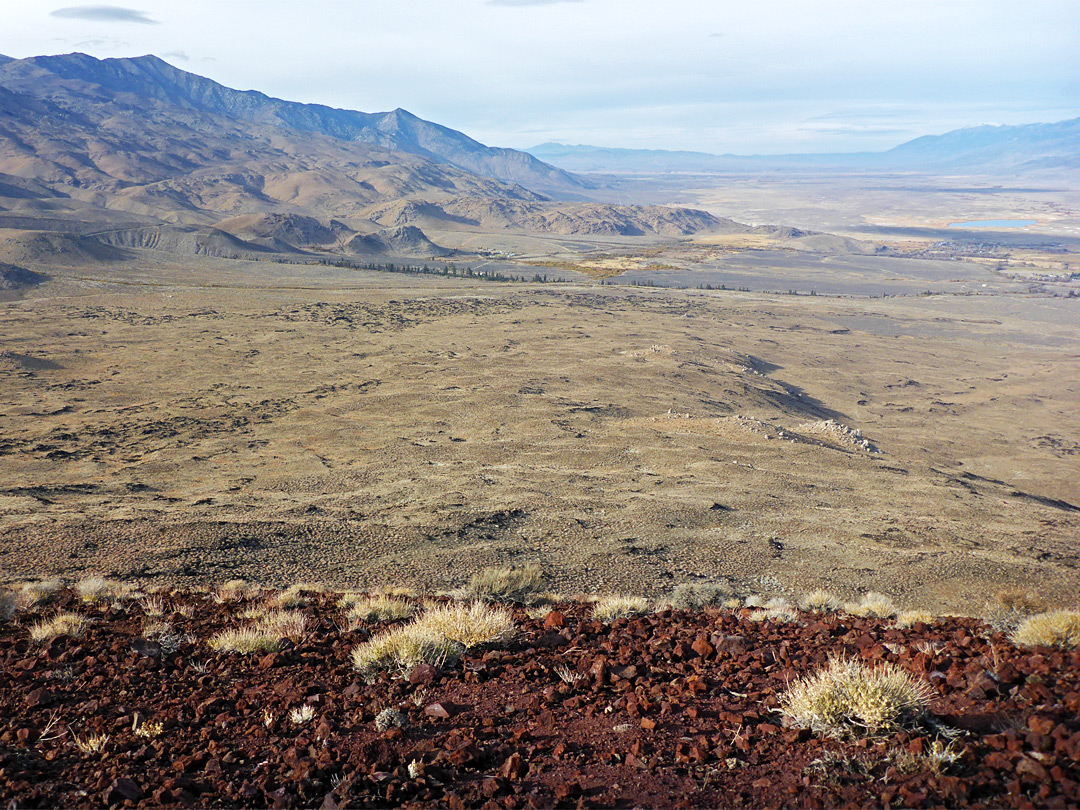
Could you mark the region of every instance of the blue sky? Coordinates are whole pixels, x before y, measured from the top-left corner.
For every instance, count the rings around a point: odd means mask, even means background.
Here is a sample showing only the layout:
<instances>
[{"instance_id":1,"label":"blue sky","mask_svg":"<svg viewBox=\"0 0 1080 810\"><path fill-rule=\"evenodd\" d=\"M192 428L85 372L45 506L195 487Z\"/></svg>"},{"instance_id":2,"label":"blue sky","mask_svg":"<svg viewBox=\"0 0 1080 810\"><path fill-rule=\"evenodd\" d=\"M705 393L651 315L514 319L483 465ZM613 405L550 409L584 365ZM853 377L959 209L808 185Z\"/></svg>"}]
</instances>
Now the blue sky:
<instances>
[{"instance_id":1,"label":"blue sky","mask_svg":"<svg viewBox=\"0 0 1080 810\"><path fill-rule=\"evenodd\" d=\"M495 145L523 148L548 140L611 146L750 153L882 150L915 136L977 124L1052 121L1080 116L1080 4L1075 0L758 0L754 3L725 0L398 0L394 4L364 0L263 0L259 3L149 0L113 4L0 0L0 53L15 57L79 50L100 57L157 54L178 66L239 89L256 89L280 97L368 111L401 107Z\"/></svg>"}]
</instances>

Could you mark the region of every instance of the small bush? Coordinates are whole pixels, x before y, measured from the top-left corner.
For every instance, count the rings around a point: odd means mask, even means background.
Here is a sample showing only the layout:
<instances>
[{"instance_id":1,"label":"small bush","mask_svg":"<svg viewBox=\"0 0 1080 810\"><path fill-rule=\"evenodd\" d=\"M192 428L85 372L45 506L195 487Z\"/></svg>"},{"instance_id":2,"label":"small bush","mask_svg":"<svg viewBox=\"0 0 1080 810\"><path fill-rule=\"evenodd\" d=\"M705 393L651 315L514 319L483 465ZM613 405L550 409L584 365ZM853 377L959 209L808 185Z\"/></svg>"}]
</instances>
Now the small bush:
<instances>
[{"instance_id":1,"label":"small bush","mask_svg":"<svg viewBox=\"0 0 1080 810\"><path fill-rule=\"evenodd\" d=\"M842 604L840 600L832 594L823 590L816 590L801 597L799 604L804 611L811 612L835 612L841 609Z\"/></svg>"},{"instance_id":2,"label":"small bush","mask_svg":"<svg viewBox=\"0 0 1080 810\"><path fill-rule=\"evenodd\" d=\"M699 610L704 607L723 604L734 595L730 585L724 582L702 582L698 583L682 583L673 590L668 600L671 607L682 610Z\"/></svg>"},{"instance_id":3,"label":"small bush","mask_svg":"<svg viewBox=\"0 0 1080 810\"><path fill-rule=\"evenodd\" d=\"M481 572L473 575L463 590L463 597L469 600L479 600L509 604L533 605L538 601L544 585L544 576L541 566L535 563L529 563L521 567L497 568L488 568Z\"/></svg>"},{"instance_id":4,"label":"small bush","mask_svg":"<svg viewBox=\"0 0 1080 810\"><path fill-rule=\"evenodd\" d=\"M393 727L402 728L407 728L409 725L408 718L404 713L397 709L392 707L388 707L379 712L375 720L376 729L381 732Z\"/></svg>"},{"instance_id":5,"label":"small bush","mask_svg":"<svg viewBox=\"0 0 1080 810\"><path fill-rule=\"evenodd\" d=\"M646 598L621 595L600 597L594 605L592 613L594 618L601 622L608 623L620 618L626 618L645 614L650 608L650 603Z\"/></svg>"},{"instance_id":6,"label":"small bush","mask_svg":"<svg viewBox=\"0 0 1080 810\"><path fill-rule=\"evenodd\" d=\"M1035 615L1024 620L1010 636L1013 642L1021 646L1044 646L1071 649L1080 645L1080 611L1072 610L1056 610Z\"/></svg>"},{"instance_id":7,"label":"small bush","mask_svg":"<svg viewBox=\"0 0 1080 810\"><path fill-rule=\"evenodd\" d=\"M40 621L30 626L29 630L32 641L43 642L62 635L68 635L74 637L80 637L83 633L88 622L86 618L80 615L66 612L56 614L53 618Z\"/></svg>"},{"instance_id":8,"label":"small bush","mask_svg":"<svg viewBox=\"0 0 1080 810\"><path fill-rule=\"evenodd\" d=\"M864 595L859 602L847 603L844 607L844 611L854 616L863 617L891 618L897 615L898 610L889 597L883 594L874 591L870 591Z\"/></svg>"},{"instance_id":9,"label":"small bush","mask_svg":"<svg viewBox=\"0 0 1080 810\"><path fill-rule=\"evenodd\" d=\"M810 728L817 732L837 733L847 729L860 729L873 733L899 728L924 714L935 694L929 684L890 664L871 668L854 659L832 658L825 669L797 681L780 697L781 711L801 726Z\"/></svg>"}]
</instances>

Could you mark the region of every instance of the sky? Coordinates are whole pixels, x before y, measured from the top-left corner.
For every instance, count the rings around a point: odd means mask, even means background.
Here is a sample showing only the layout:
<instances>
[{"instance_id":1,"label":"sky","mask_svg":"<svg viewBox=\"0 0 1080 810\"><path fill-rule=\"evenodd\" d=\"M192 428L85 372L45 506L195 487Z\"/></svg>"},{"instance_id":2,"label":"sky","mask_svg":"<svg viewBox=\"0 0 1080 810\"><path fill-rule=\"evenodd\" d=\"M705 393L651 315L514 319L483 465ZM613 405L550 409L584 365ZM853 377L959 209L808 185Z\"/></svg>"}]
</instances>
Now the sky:
<instances>
[{"instance_id":1,"label":"sky","mask_svg":"<svg viewBox=\"0 0 1080 810\"><path fill-rule=\"evenodd\" d=\"M281 98L373 112L401 107L494 146L525 148L544 142L744 154L880 151L917 136L986 123L1005 124L1057 121L1080 116L1080 4L1077 0L591 0L303 0L183 0L118 0L118 5L72 4L72 0L0 0L0 53L14 58L79 51L101 58L155 53L176 66L238 89L255 89Z\"/></svg>"}]
</instances>

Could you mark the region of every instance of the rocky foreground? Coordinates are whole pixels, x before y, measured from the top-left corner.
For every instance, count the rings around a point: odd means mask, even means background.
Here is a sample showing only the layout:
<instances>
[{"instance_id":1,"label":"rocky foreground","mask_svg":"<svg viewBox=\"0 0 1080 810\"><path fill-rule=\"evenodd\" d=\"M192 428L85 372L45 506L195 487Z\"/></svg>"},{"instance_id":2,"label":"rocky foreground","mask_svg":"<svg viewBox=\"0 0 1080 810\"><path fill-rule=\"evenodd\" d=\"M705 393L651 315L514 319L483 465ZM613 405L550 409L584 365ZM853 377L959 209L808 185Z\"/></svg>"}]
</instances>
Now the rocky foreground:
<instances>
[{"instance_id":1,"label":"rocky foreground","mask_svg":"<svg viewBox=\"0 0 1080 810\"><path fill-rule=\"evenodd\" d=\"M667 611L605 623L591 619L591 605L570 602L545 610L514 609L515 633L510 642L469 651L454 667L383 672L367 681L355 671L350 651L394 623L346 623L335 594L311 594L301 609L308 619L304 635L271 653L215 653L206 642L221 631L242 626L257 600L217 601L209 594L185 593L90 604L64 589L47 605L18 612L0 627L0 800L9 807L492 807L715 807L838 806L1073 807L1080 803L1080 651L1019 647L975 619L951 618L898 630L890 620L833 613L801 613L792 621L778 621L746 608ZM778 711L780 695L797 679L820 669L837 654L871 663L887 661L930 684L934 697L927 715L887 731L824 734L799 727ZM89 619L80 634L31 639L33 625L64 610Z\"/></svg>"}]
</instances>

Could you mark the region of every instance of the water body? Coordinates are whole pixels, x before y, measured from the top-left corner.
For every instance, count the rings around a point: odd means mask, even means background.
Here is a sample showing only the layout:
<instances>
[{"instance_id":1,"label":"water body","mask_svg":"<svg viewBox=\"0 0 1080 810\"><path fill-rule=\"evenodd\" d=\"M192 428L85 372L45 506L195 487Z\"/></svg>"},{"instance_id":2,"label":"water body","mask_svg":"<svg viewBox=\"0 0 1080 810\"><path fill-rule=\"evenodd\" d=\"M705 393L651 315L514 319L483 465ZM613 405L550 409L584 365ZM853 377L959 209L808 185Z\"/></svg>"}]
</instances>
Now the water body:
<instances>
[{"instance_id":1,"label":"water body","mask_svg":"<svg viewBox=\"0 0 1080 810\"><path fill-rule=\"evenodd\" d=\"M947 227L952 228L1011 228L1024 227L1037 224L1037 220L982 220L978 221L969 221L965 222L949 223Z\"/></svg>"}]
</instances>

